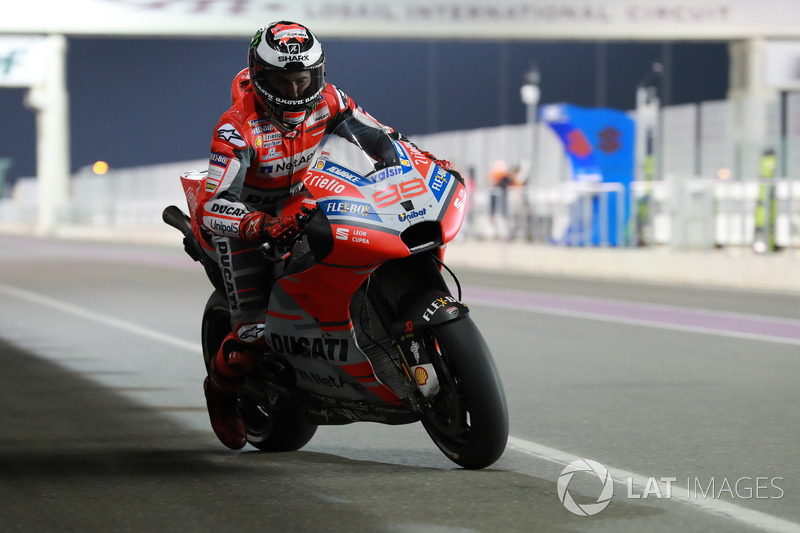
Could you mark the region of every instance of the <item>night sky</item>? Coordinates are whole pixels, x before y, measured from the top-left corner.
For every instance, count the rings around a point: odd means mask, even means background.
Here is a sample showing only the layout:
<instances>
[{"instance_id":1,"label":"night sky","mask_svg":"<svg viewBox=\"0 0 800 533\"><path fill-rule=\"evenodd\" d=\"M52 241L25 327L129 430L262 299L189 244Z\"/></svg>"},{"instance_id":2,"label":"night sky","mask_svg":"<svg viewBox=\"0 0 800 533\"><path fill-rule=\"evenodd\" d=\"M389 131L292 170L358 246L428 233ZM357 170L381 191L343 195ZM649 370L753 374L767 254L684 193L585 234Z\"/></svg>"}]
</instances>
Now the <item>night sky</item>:
<instances>
[{"instance_id":1,"label":"night sky","mask_svg":"<svg viewBox=\"0 0 800 533\"><path fill-rule=\"evenodd\" d=\"M728 49L726 43L635 43L480 41L360 41L323 39L327 60L327 80L339 86L377 119L408 135L522 123L527 115L519 93L526 72L534 63L539 68L542 104L564 102L587 107L608 107L625 110L634 109L636 86L654 62L663 62L667 71L658 86L664 105L725 99L728 87ZM216 121L229 105L230 80L245 65L249 39L203 39L70 38L67 62L70 102L72 171L103 159L115 168L206 158ZM0 131L0 156L14 159L6 180L35 175L35 114L23 105L26 89L0 88L0 107L3 127Z\"/></svg>"}]
</instances>

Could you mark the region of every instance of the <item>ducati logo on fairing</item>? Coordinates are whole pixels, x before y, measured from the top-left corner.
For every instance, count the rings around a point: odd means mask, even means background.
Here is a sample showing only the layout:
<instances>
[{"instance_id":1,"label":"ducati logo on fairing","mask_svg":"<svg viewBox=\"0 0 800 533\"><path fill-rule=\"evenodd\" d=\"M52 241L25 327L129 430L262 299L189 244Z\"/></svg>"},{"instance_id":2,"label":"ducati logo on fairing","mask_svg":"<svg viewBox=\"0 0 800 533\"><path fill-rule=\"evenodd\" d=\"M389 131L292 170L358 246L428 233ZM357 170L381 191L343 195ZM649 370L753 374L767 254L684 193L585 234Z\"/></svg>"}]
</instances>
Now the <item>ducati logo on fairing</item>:
<instances>
[{"instance_id":1,"label":"ducati logo on fairing","mask_svg":"<svg viewBox=\"0 0 800 533\"><path fill-rule=\"evenodd\" d=\"M298 337L273 333L271 336L269 343L272 350L279 354L296 355L311 358L317 358L329 361L334 361L343 362L347 361L348 350L349 344L347 339L310 337Z\"/></svg>"}]
</instances>

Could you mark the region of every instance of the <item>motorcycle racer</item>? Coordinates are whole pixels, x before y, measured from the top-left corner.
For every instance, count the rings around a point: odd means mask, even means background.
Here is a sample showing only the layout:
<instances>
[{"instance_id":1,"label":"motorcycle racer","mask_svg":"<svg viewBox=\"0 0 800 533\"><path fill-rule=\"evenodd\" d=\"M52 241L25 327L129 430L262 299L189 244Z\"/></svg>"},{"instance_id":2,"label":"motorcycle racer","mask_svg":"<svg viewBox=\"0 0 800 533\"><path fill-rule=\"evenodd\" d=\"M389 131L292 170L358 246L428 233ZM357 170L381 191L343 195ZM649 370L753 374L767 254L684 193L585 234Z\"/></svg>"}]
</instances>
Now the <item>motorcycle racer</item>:
<instances>
[{"instance_id":1,"label":"motorcycle racer","mask_svg":"<svg viewBox=\"0 0 800 533\"><path fill-rule=\"evenodd\" d=\"M192 222L195 234L217 261L225 278L225 286L231 314L232 331L224 340L216 356L211 356L204 388L211 425L219 440L228 448L241 449L247 442L246 427L237 405L237 394L266 345L263 337L267 299L271 283L271 267L260 249L260 243L281 244L297 236L300 230L292 209L286 207L289 199L304 195L302 178L325 134L331 133L345 118L354 116L364 123L388 132L393 130L380 124L337 87L325 81L325 55L319 40L308 28L295 22L277 21L259 29L250 43L247 68L238 73L232 83L232 105L221 117L214 131L207 175ZM377 145L374 150L376 161L395 155L392 147Z\"/></svg>"}]
</instances>

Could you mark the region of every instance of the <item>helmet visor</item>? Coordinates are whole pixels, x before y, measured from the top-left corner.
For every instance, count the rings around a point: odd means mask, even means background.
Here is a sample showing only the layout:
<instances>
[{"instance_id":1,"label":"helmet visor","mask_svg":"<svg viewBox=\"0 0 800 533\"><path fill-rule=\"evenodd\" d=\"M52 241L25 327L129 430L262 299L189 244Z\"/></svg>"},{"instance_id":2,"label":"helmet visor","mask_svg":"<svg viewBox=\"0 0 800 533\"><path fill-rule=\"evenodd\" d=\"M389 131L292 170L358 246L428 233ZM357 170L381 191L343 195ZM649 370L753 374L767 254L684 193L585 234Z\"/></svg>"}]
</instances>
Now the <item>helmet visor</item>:
<instances>
[{"instance_id":1,"label":"helmet visor","mask_svg":"<svg viewBox=\"0 0 800 533\"><path fill-rule=\"evenodd\" d=\"M253 80L257 92L265 96L273 106L280 108L305 108L312 104L316 104L317 99L324 86L324 79L323 64L310 69L297 70L275 69L264 68L256 64Z\"/></svg>"}]
</instances>

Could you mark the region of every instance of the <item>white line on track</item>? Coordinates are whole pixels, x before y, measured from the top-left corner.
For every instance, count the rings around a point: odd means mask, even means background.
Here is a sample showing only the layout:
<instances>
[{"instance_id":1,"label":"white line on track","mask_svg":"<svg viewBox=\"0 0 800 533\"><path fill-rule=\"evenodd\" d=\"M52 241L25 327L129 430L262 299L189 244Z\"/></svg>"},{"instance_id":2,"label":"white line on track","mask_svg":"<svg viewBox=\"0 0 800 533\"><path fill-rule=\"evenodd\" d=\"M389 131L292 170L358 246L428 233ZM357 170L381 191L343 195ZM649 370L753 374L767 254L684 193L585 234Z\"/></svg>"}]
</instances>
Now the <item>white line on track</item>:
<instances>
[{"instance_id":1,"label":"white line on track","mask_svg":"<svg viewBox=\"0 0 800 533\"><path fill-rule=\"evenodd\" d=\"M196 352L201 349L199 345L129 322L109 317L51 298L29 291L6 285L0 283L0 292L13 297L60 311L176 347ZM687 491L673 484L671 500L686 504L705 512L770 532L781 533L800 533L800 524L740 506L719 499L694 497ZM550 462L566 465L580 458L567 452L509 435L508 447L519 452ZM622 469L605 465L617 483L627 483L627 479L631 478L631 485L643 490L648 487L649 477ZM662 484L660 490L664 493L666 487Z\"/></svg>"},{"instance_id":2,"label":"white line on track","mask_svg":"<svg viewBox=\"0 0 800 533\"><path fill-rule=\"evenodd\" d=\"M606 322L664 329L679 331L714 335L765 342L770 342L800 346L800 339L770 335L764 335L719 329L690 326L659 321L613 316L590 312L566 310L532 304L500 303L491 300L473 297L469 297L466 301L471 305L510 310L517 310L527 312L545 314Z\"/></svg>"},{"instance_id":3,"label":"white line on track","mask_svg":"<svg viewBox=\"0 0 800 533\"><path fill-rule=\"evenodd\" d=\"M200 344L190 342L129 322L96 313L52 298L4 284L0 284L0 292L29 302L38 304L105 325L167 344L171 346L191 351L196 353L202 350Z\"/></svg>"}]
</instances>

